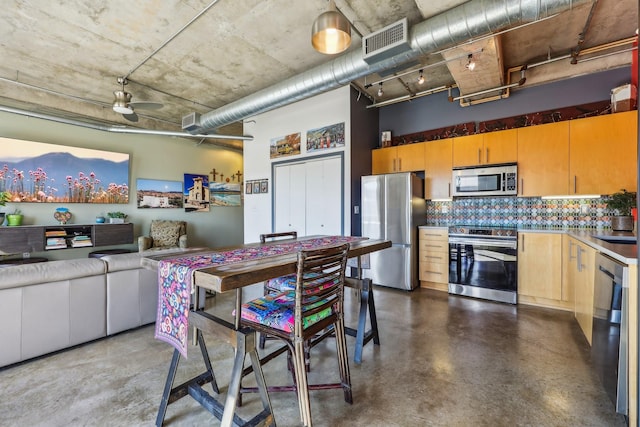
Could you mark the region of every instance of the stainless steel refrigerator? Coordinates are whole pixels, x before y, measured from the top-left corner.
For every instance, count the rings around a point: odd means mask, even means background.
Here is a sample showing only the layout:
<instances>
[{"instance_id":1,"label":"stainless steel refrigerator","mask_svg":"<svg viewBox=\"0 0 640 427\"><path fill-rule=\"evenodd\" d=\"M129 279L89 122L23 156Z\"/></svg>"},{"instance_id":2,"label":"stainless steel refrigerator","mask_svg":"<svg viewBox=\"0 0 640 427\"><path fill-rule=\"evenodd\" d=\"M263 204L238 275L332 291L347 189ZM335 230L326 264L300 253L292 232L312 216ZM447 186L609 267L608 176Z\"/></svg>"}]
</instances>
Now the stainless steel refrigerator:
<instances>
[{"instance_id":1,"label":"stainless steel refrigerator","mask_svg":"<svg viewBox=\"0 0 640 427\"><path fill-rule=\"evenodd\" d=\"M397 173L393 174L366 176L361 178L362 202L361 212L362 224L362 235L371 238L392 240L392 247L370 254L369 268L363 270L364 277L372 279L374 284L407 290L411 290L418 286L418 269L417 260L418 236L417 227L426 223L426 202L423 196L424 183L422 179L411 173Z\"/></svg>"}]
</instances>

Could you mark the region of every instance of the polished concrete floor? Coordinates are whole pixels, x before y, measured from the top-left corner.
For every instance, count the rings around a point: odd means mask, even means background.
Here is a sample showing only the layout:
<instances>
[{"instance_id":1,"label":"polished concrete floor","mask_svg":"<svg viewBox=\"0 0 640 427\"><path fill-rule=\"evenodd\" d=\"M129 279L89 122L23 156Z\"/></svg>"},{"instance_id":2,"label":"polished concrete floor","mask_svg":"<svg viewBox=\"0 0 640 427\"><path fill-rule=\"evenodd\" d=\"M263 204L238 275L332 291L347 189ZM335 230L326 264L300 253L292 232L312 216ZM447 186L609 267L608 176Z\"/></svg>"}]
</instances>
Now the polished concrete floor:
<instances>
[{"instance_id":1,"label":"polished concrete floor","mask_svg":"<svg viewBox=\"0 0 640 427\"><path fill-rule=\"evenodd\" d=\"M366 345L362 365L351 364L354 404L345 404L341 390L313 391L311 397L313 424L321 426L625 426L624 419L616 414L589 363L589 348L571 313L523 306L513 306L447 295L441 292L418 289L414 293L376 287L376 299L381 337L381 346ZM170 346L154 339L151 325L0 371L0 426L153 426L172 351ZM220 425L215 418L188 397L169 406L164 424L170 426L193 426ZM225 393L231 367L232 352L226 333L205 336L221 392ZM299 426L296 398L293 393L272 393L271 399L278 426ZM321 373L337 376L333 340L326 340L313 350L311 380ZM197 347L191 347L188 359L181 361L176 384L202 371L202 360ZM264 366L268 384L286 383L289 379L283 357ZM259 403L258 395L246 395L240 415L248 419ZM229 302L219 297L210 299L209 305L227 311ZM354 338L348 338L349 350L353 355Z\"/></svg>"}]
</instances>

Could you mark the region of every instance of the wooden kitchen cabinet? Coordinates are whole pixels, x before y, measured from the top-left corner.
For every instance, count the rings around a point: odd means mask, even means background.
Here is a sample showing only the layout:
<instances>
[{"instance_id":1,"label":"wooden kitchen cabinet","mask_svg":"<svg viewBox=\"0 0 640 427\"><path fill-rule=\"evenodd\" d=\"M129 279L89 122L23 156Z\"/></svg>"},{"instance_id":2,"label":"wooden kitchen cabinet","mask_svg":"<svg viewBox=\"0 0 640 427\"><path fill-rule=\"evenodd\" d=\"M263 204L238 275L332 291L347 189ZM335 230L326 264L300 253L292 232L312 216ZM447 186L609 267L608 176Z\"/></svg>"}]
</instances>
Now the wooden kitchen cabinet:
<instances>
[{"instance_id":1,"label":"wooden kitchen cabinet","mask_svg":"<svg viewBox=\"0 0 640 427\"><path fill-rule=\"evenodd\" d=\"M596 250L593 248L569 236L567 248L567 260L565 264L568 270L568 280L574 288L575 298L575 316L589 344L592 342L594 283L595 277L595 260Z\"/></svg>"},{"instance_id":2,"label":"wooden kitchen cabinet","mask_svg":"<svg viewBox=\"0 0 640 427\"><path fill-rule=\"evenodd\" d=\"M518 296L520 302L530 301L539 305L555 306L546 300L562 301L562 234L557 233L518 232Z\"/></svg>"},{"instance_id":3,"label":"wooden kitchen cabinet","mask_svg":"<svg viewBox=\"0 0 640 427\"><path fill-rule=\"evenodd\" d=\"M517 130L518 195L525 197L537 197L569 194L569 121L519 128Z\"/></svg>"},{"instance_id":4,"label":"wooden kitchen cabinet","mask_svg":"<svg viewBox=\"0 0 640 427\"><path fill-rule=\"evenodd\" d=\"M570 188L569 194L612 194L624 188L629 191L637 191L637 111L630 111L570 121L570 141L569 168Z\"/></svg>"},{"instance_id":5,"label":"wooden kitchen cabinet","mask_svg":"<svg viewBox=\"0 0 640 427\"><path fill-rule=\"evenodd\" d=\"M425 167L425 142L419 143L409 144L392 147L377 149L372 151L372 174L378 174L402 172L424 171Z\"/></svg>"},{"instance_id":6,"label":"wooden kitchen cabinet","mask_svg":"<svg viewBox=\"0 0 640 427\"><path fill-rule=\"evenodd\" d=\"M517 145L517 129L507 129L509 130L498 131L461 137L457 137L453 139L453 166L457 167L462 166L474 166L481 165L517 162L518 158Z\"/></svg>"},{"instance_id":7,"label":"wooden kitchen cabinet","mask_svg":"<svg viewBox=\"0 0 640 427\"><path fill-rule=\"evenodd\" d=\"M452 161L452 139L442 139L425 143L425 199L442 199L451 197Z\"/></svg>"},{"instance_id":8,"label":"wooden kitchen cabinet","mask_svg":"<svg viewBox=\"0 0 640 427\"><path fill-rule=\"evenodd\" d=\"M446 228L419 228L419 249L418 253L419 265L419 279L422 287L448 291L449 254L448 231Z\"/></svg>"}]
</instances>

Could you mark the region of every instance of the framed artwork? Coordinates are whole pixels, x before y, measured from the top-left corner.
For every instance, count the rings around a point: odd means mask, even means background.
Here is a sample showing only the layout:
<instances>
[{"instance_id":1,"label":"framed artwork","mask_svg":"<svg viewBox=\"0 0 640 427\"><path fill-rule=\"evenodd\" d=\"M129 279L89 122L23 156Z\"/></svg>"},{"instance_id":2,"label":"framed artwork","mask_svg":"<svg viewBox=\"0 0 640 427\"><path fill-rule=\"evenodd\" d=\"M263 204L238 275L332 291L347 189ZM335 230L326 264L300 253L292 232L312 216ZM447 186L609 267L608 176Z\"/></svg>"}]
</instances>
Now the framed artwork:
<instances>
[{"instance_id":1,"label":"framed artwork","mask_svg":"<svg viewBox=\"0 0 640 427\"><path fill-rule=\"evenodd\" d=\"M307 131L307 143L306 141L307 152L340 147L345 147L345 122L335 124Z\"/></svg>"},{"instance_id":2,"label":"framed artwork","mask_svg":"<svg viewBox=\"0 0 640 427\"><path fill-rule=\"evenodd\" d=\"M210 206L231 207L241 206L241 183L227 182L212 182L209 184L210 196Z\"/></svg>"},{"instance_id":3,"label":"framed artwork","mask_svg":"<svg viewBox=\"0 0 640 427\"><path fill-rule=\"evenodd\" d=\"M77 203L110 203L127 204L129 200L129 170L130 158L129 154L35 142L0 137L0 190L11 193L11 202Z\"/></svg>"},{"instance_id":4,"label":"framed artwork","mask_svg":"<svg viewBox=\"0 0 640 427\"><path fill-rule=\"evenodd\" d=\"M262 180L259 182L260 186L260 193L268 193L268 180Z\"/></svg>"},{"instance_id":5,"label":"framed artwork","mask_svg":"<svg viewBox=\"0 0 640 427\"><path fill-rule=\"evenodd\" d=\"M171 181L147 179L140 178L136 180L136 202L138 208L183 208L183 183L179 181Z\"/></svg>"},{"instance_id":6,"label":"framed artwork","mask_svg":"<svg viewBox=\"0 0 640 427\"><path fill-rule=\"evenodd\" d=\"M184 174L184 189L183 193L184 201L184 206L185 212L208 212L210 209L210 199L209 180L208 175L190 174Z\"/></svg>"},{"instance_id":7,"label":"framed artwork","mask_svg":"<svg viewBox=\"0 0 640 427\"><path fill-rule=\"evenodd\" d=\"M245 183L245 194L252 194L252 182L250 181Z\"/></svg>"},{"instance_id":8,"label":"framed artwork","mask_svg":"<svg viewBox=\"0 0 640 427\"><path fill-rule=\"evenodd\" d=\"M275 158L285 156L300 154L301 137L301 132L271 139L270 144L270 158Z\"/></svg>"}]
</instances>

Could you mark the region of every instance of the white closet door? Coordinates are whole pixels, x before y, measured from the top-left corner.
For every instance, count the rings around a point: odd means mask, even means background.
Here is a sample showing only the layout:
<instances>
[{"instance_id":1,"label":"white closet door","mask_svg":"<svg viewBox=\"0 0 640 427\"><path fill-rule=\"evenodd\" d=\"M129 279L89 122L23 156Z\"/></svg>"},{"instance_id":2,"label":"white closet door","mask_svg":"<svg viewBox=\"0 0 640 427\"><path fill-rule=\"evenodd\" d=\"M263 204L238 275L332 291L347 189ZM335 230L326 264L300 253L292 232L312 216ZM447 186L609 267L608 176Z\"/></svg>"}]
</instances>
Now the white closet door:
<instances>
[{"instance_id":1,"label":"white closet door","mask_svg":"<svg viewBox=\"0 0 640 427\"><path fill-rule=\"evenodd\" d=\"M343 198L342 183L342 162L340 157L306 162L306 235L320 234L331 235L342 235L342 217L343 211L342 202Z\"/></svg>"},{"instance_id":2,"label":"white closet door","mask_svg":"<svg viewBox=\"0 0 640 427\"><path fill-rule=\"evenodd\" d=\"M300 235L305 235L306 230L305 221L305 176L306 174L304 164L275 166L274 179L274 185L275 197L274 202L275 228L274 232L295 231Z\"/></svg>"}]
</instances>

